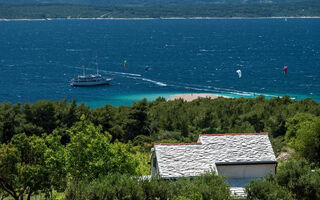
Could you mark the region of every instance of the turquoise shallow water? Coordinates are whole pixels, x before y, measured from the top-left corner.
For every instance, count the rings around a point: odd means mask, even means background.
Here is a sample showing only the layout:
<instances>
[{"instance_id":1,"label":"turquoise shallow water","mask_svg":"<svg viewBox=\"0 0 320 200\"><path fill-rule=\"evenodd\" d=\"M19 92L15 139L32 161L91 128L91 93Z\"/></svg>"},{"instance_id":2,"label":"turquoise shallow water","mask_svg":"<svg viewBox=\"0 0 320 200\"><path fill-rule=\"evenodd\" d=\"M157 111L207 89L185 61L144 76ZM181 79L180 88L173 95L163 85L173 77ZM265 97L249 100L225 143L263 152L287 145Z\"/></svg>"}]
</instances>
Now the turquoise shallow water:
<instances>
[{"instance_id":1,"label":"turquoise shallow water","mask_svg":"<svg viewBox=\"0 0 320 200\"><path fill-rule=\"evenodd\" d=\"M228 19L138 20L62 20L40 21L0 21L0 101L21 102L33 102L40 99L60 100L65 98L69 101L75 99L79 102L84 102L92 107L102 106L106 104L118 105L129 105L145 97L149 100L153 100L160 96L167 98L172 94L189 93L210 93L232 97L242 97L251 98L263 93L268 98L275 96L289 95L298 100L309 97L320 102L320 19L290 19L286 21L282 19ZM87 88L74 88L70 86L70 79L82 73L81 66L85 65L88 73L95 73L96 63L98 63L101 75L114 78L110 86ZM284 76L283 69L284 65L288 66L288 73ZM236 72L239 68L243 72L240 79ZM152 66L152 70L144 71L146 65ZM127 59L127 67L123 67L123 61Z\"/></svg>"},{"instance_id":2,"label":"turquoise shallow water","mask_svg":"<svg viewBox=\"0 0 320 200\"><path fill-rule=\"evenodd\" d=\"M141 94L128 95L118 96L114 96L110 98L102 99L100 101L94 100L85 102L86 104L91 106L93 108L97 107L101 107L105 105L107 103L116 106L126 105L130 105L134 102L137 102L145 98L147 101L151 101L155 100L160 97L162 97L168 100L169 98L170 100L170 96L175 94L177 93L153 93L155 94L148 93L145 93Z\"/></svg>"},{"instance_id":3,"label":"turquoise shallow water","mask_svg":"<svg viewBox=\"0 0 320 200\"><path fill-rule=\"evenodd\" d=\"M181 94L189 94L191 93L180 92L176 91L178 92L170 93L147 93L131 95L117 96L115 96L111 98L102 99L98 101L96 100L85 102L86 104L91 106L92 108L101 107L105 105L107 101L107 103L115 106L127 105L131 105L133 102L137 102L145 98L147 101L151 101L155 100L160 97L162 97L168 100L170 99L172 95ZM237 94L223 93L210 93L210 94L223 96L229 98L255 98L260 95L264 95L266 99L269 99L275 97L282 97L283 94L272 94L254 93L245 95L241 93ZM285 94L290 96L292 98L290 99L300 100L304 99L309 97L310 96L291 94ZM319 102L320 100L320 99L315 99ZM197 93L192 93L195 94Z\"/></svg>"}]
</instances>

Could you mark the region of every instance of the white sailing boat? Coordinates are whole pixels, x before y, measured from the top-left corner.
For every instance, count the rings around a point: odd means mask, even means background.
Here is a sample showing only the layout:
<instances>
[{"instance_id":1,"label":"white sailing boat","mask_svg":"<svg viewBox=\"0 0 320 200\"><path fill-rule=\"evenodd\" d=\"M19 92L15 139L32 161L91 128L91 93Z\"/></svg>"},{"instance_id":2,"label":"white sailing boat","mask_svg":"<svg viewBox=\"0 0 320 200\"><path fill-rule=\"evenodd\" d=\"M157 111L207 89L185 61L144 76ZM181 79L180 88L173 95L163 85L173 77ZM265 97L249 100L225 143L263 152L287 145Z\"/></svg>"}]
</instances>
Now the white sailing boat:
<instances>
[{"instance_id":1,"label":"white sailing boat","mask_svg":"<svg viewBox=\"0 0 320 200\"><path fill-rule=\"evenodd\" d=\"M78 75L77 77L72 79L71 82L71 86L78 87L98 86L103 85L109 85L112 78L103 78L101 74L99 74L98 65L97 68L97 72L96 74L92 74L86 75L85 71L85 67L83 66L82 65L83 69L83 73L82 75Z\"/></svg>"}]
</instances>

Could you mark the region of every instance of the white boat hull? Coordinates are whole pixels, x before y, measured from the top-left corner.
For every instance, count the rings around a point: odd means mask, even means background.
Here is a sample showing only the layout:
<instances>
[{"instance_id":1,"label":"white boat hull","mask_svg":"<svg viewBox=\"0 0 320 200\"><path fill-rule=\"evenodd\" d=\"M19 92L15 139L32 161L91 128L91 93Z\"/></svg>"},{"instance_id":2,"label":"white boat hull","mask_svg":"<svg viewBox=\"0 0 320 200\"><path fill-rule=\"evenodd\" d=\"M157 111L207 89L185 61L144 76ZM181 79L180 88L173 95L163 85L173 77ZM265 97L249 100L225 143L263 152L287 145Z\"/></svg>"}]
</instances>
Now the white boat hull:
<instances>
[{"instance_id":1,"label":"white boat hull","mask_svg":"<svg viewBox=\"0 0 320 200\"><path fill-rule=\"evenodd\" d=\"M83 82L77 81L73 81L71 82L71 86L78 87L87 87L94 86L109 85L111 80L113 79L104 79L106 80L94 81Z\"/></svg>"}]
</instances>

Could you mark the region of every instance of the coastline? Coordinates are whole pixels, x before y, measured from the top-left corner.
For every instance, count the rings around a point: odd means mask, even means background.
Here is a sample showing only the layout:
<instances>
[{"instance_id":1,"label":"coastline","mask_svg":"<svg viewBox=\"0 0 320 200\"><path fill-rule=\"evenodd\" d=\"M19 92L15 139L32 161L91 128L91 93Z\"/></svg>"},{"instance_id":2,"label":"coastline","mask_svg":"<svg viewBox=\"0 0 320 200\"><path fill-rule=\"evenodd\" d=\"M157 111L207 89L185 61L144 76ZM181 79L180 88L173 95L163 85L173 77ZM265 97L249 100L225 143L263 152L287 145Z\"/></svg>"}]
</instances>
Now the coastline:
<instances>
[{"instance_id":1,"label":"coastline","mask_svg":"<svg viewBox=\"0 0 320 200\"><path fill-rule=\"evenodd\" d=\"M192 101L198 98L206 98L208 95L210 99L215 99L220 97L225 98L255 98L261 95L263 95L265 99L269 99L277 97L282 97L287 94L291 99L299 101L308 98L310 98L317 102L320 102L320 96L313 97L299 94L292 94L260 93L251 93L245 94L237 93L194 93L186 91L177 92L161 93L143 93L126 95L122 95L110 97L109 95L107 99L101 98L103 99L97 100L93 99L89 101L83 100L78 101L84 103L92 108L102 107L107 104L113 105L114 106L131 105L135 102L141 101L143 99L147 99L147 101L153 101L160 97L164 98L167 101L171 101L175 99L182 99L187 102Z\"/></svg>"},{"instance_id":2,"label":"coastline","mask_svg":"<svg viewBox=\"0 0 320 200\"><path fill-rule=\"evenodd\" d=\"M176 99L181 99L187 102L190 102L197 99L201 98L205 98L216 99L220 97L227 98L231 98L229 97L228 97L220 95L216 95L208 93L190 93L186 94L175 94L170 96L167 100L169 101L178 100Z\"/></svg>"},{"instance_id":3,"label":"coastline","mask_svg":"<svg viewBox=\"0 0 320 200\"><path fill-rule=\"evenodd\" d=\"M99 18L101 17L93 18L51 18L43 19L45 18L39 19L28 19L24 18L20 19L7 19L1 18L0 21L43 21L62 20L157 20L161 19L168 20L176 20L195 19L203 20L208 19L218 19L216 20L222 19L220 20L227 19L233 19L237 20L242 19L319 19L320 17L320 16L302 16L298 17L292 16L288 17L284 16L279 16L281 17L170 17L150 18Z\"/></svg>"}]
</instances>

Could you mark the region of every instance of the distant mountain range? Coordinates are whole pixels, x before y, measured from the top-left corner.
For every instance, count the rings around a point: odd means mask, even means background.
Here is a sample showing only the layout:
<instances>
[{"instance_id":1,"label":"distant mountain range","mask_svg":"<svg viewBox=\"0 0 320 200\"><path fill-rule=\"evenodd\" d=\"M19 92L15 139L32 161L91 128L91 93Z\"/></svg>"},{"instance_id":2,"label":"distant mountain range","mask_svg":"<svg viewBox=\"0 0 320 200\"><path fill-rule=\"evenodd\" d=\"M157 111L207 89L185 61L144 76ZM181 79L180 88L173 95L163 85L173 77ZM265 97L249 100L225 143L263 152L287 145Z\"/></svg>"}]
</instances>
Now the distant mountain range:
<instances>
[{"instance_id":1,"label":"distant mountain range","mask_svg":"<svg viewBox=\"0 0 320 200\"><path fill-rule=\"evenodd\" d=\"M36 3L53 4L70 4L87 5L91 5L114 6L150 6L159 5L163 6L174 5L186 5L209 4L250 4L273 3L283 3L296 2L307 1L305 0L0 0L0 4L32 4Z\"/></svg>"}]
</instances>

